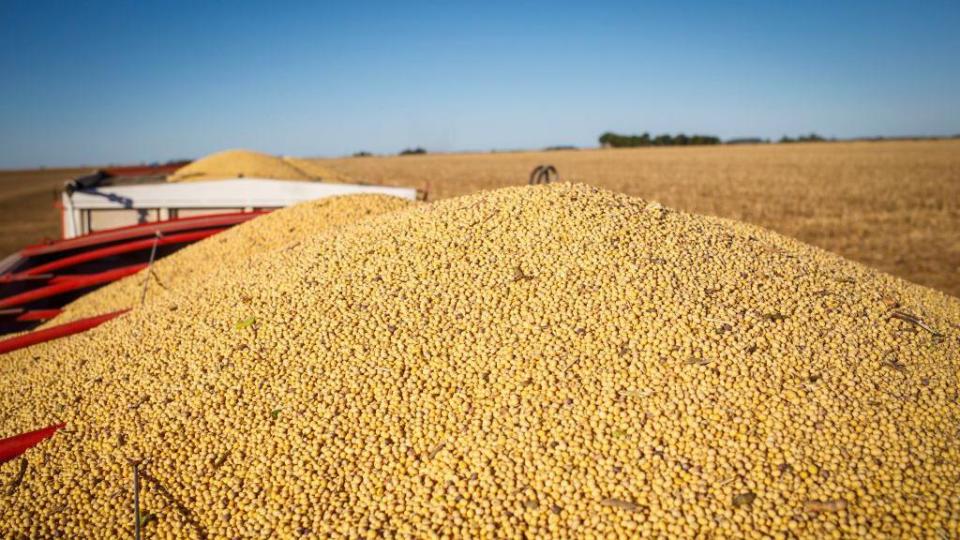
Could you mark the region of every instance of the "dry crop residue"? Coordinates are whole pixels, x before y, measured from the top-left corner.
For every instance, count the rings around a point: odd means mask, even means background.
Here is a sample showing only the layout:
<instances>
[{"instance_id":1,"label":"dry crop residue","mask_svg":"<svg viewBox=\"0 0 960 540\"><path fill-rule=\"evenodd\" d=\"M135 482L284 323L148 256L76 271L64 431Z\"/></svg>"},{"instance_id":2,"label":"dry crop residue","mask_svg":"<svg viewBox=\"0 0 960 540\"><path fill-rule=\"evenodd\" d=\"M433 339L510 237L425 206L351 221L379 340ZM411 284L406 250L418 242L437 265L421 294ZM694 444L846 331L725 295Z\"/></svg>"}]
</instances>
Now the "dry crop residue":
<instances>
[{"instance_id":1,"label":"dry crop residue","mask_svg":"<svg viewBox=\"0 0 960 540\"><path fill-rule=\"evenodd\" d=\"M130 460L143 460L146 533L155 536L430 535L580 537L586 534L659 537L884 536L960 535L960 450L957 443L960 301L753 226L678 212L656 204L579 185L496 190L399 211L319 235L169 301L157 302L87 333L14 353L0 364L0 433L7 435L65 420L69 428L27 453L24 479L0 504L0 529L33 537L126 536L132 532ZM0 466L0 481L9 486L22 467L15 461Z\"/></svg>"},{"instance_id":2,"label":"dry crop residue","mask_svg":"<svg viewBox=\"0 0 960 540\"><path fill-rule=\"evenodd\" d=\"M142 300L150 302L173 295L190 292L200 282L221 271L242 272L252 257L312 236L328 228L342 226L373 216L407 207L410 201L383 195L348 195L304 202L254 219L187 247L156 262L149 273L143 271L110 284L85 295L65 306L64 312L40 327L46 328L89 317L138 306ZM144 296L144 283L147 279L146 292Z\"/></svg>"}]
</instances>

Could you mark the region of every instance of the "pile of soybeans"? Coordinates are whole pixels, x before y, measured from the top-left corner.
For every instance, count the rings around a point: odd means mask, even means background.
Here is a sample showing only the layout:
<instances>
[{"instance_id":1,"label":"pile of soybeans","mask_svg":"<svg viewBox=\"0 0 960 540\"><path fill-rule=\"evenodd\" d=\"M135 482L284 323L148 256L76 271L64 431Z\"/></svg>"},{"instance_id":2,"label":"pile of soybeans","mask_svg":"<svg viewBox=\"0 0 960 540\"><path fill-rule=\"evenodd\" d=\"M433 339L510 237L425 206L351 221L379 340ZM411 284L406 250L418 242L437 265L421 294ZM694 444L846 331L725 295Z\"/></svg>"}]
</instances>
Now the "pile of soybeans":
<instances>
[{"instance_id":1,"label":"pile of soybeans","mask_svg":"<svg viewBox=\"0 0 960 540\"><path fill-rule=\"evenodd\" d=\"M186 247L156 262L150 269L119 280L79 298L66 306L61 314L44 324L41 328L46 328L85 318L137 307L143 302L159 301L173 295L189 295L198 284L219 272L243 272L246 266L254 263L256 257L296 241L313 236L326 229L346 225L368 217L407 207L411 202L396 197L363 194L332 197L309 201L273 212Z\"/></svg>"},{"instance_id":2,"label":"pile of soybeans","mask_svg":"<svg viewBox=\"0 0 960 540\"><path fill-rule=\"evenodd\" d=\"M139 495L145 537L437 536L490 537L842 537L958 537L960 533L960 301L753 226L678 212L653 203L579 185L564 184L493 191L388 213L311 237L112 321L90 332L12 353L0 362L0 435L5 436L63 421L67 427L17 460L0 466L0 530L30 537L129 536L133 530L132 461L139 461L143 479Z\"/></svg>"},{"instance_id":3,"label":"pile of soybeans","mask_svg":"<svg viewBox=\"0 0 960 540\"><path fill-rule=\"evenodd\" d=\"M212 154L181 167L167 178L167 182L190 182L242 178L259 178L308 181L313 180L347 181L346 177L333 171L314 161L290 157L282 157L246 150L228 150Z\"/></svg>"}]
</instances>

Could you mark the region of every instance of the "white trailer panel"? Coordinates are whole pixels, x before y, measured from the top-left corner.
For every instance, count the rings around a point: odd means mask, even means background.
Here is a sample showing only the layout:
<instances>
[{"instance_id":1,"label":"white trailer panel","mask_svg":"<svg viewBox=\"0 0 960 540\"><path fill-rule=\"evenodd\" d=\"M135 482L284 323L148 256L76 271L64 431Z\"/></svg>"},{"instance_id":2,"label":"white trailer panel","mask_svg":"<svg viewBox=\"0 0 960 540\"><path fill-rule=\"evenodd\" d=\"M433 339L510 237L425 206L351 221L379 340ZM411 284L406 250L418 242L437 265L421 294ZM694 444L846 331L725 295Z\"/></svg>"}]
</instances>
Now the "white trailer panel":
<instances>
[{"instance_id":1,"label":"white trailer panel","mask_svg":"<svg viewBox=\"0 0 960 540\"><path fill-rule=\"evenodd\" d=\"M239 179L182 183L166 183L108 186L104 186L62 193L64 237L70 238L106 228L129 225L204 213L230 212L280 208L304 201L334 196L367 193L388 195L411 200L417 199L417 190L413 188L246 178Z\"/></svg>"}]
</instances>

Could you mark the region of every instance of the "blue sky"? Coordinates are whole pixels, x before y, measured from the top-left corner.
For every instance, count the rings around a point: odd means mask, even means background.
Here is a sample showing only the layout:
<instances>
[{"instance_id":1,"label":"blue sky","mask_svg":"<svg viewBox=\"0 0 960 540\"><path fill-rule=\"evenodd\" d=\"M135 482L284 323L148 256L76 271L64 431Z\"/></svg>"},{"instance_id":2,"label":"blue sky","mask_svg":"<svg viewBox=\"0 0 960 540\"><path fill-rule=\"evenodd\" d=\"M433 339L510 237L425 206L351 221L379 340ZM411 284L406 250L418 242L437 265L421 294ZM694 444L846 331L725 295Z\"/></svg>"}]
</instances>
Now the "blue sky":
<instances>
[{"instance_id":1,"label":"blue sky","mask_svg":"<svg viewBox=\"0 0 960 540\"><path fill-rule=\"evenodd\" d=\"M831 137L960 133L960 2L543 2L400 2L396 3L67 1L0 1L0 168L138 162L197 156L234 146L295 155L341 155L363 150L389 154L417 144L436 151L532 148L563 144L592 146L603 131L708 133L723 137L783 135L814 131Z\"/></svg>"}]
</instances>

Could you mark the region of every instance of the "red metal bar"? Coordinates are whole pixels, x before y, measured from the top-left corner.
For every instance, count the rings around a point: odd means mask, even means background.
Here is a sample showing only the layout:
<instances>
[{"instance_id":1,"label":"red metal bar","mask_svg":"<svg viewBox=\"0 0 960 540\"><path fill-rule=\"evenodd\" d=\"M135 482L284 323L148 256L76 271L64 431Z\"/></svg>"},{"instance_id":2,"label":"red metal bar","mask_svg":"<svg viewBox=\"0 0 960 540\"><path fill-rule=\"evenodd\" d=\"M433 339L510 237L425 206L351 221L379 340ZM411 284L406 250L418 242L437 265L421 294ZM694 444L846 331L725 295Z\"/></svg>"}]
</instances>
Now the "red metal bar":
<instances>
[{"instance_id":1,"label":"red metal bar","mask_svg":"<svg viewBox=\"0 0 960 540\"><path fill-rule=\"evenodd\" d=\"M257 210L250 212L245 212L199 216L147 223L94 232L89 234L48 244L35 245L24 248L19 254L23 257L29 257L59 252L114 242L155 235L158 231L164 234L203 228L226 227L244 222L269 212L269 210Z\"/></svg>"},{"instance_id":2,"label":"red metal bar","mask_svg":"<svg viewBox=\"0 0 960 540\"><path fill-rule=\"evenodd\" d=\"M44 321L52 319L62 313L63 309L43 309L41 310L29 310L24 312L16 317L17 321L25 322L34 321Z\"/></svg>"},{"instance_id":3,"label":"red metal bar","mask_svg":"<svg viewBox=\"0 0 960 540\"><path fill-rule=\"evenodd\" d=\"M111 256L140 250L151 249L155 241L153 237L84 252L56 260L46 264L40 265L10 276L14 280L22 276L32 276L66 268L79 264ZM225 228L207 229L162 237L155 242L159 246L182 243L194 242L226 230ZM5 276L0 276L1 283Z\"/></svg>"},{"instance_id":4,"label":"red metal bar","mask_svg":"<svg viewBox=\"0 0 960 540\"><path fill-rule=\"evenodd\" d=\"M79 279L85 280L97 275L98 274L67 274L63 275L58 275L51 277L48 281L47 286L51 285L65 283L69 283Z\"/></svg>"},{"instance_id":5,"label":"red metal bar","mask_svg":"<svg viewBox=\"0 0 960 540\"><path fill-rule=\"evenodd\" d=\"M8 283L26 281L42 281L52 279L54 276L50 274L26 275L23 273L18 274L10 274L0 275L0 283Z\"/></svg>"},{"instance_id":6,"label":"red metal bar","mask_svg":"<svg viewBox=\"0 0 960 540\"><path fill-rule=\"evenodd\" d=\"M0 440L0 463L4 463L20 456L27 450L35 446L44 440L54 435L59 430L66 426L63 422L55 425Z\"/></svg>"},{"instance_id":7,"label":"red metal bar","mask_svg":"<svg viewBox=\"0 0 960 540\"><path fill-rule=\"evenodd\" d=\"M135 273L146 267L146 263L109 270L101 273L69 276L60 276L52 279L50 285L0 299L0 308L14 307L37 300L54 296L99 284L110 282Z\"/></svg>"},{"instance_id":8,"label":"red metal bar","mask_svg":"<svg viewBox=\"0 0 960 540\"><path fill-rule=\"evenodd\" d=\"M0 341L0 354L2 354L48 341L80 333L98 326L130 310L126 309L106 314L79 320L45 329L36 331L5 339Z\"/></svg>"},{"instance_id":9,"label":"red metal bar","mask_svg":"<svg viewBox=\"0 0 960 540\"><path fill-rule=\"evenodd\" d=\"M0 309L0 317L13 317L18 321L37 321L48 320L60 314L64 310L60 309L24 310L24 308L9 308L5 309Z\"/></svg>"}]
</instances>

